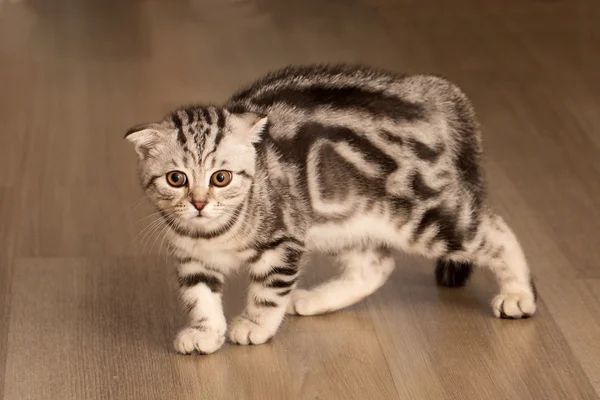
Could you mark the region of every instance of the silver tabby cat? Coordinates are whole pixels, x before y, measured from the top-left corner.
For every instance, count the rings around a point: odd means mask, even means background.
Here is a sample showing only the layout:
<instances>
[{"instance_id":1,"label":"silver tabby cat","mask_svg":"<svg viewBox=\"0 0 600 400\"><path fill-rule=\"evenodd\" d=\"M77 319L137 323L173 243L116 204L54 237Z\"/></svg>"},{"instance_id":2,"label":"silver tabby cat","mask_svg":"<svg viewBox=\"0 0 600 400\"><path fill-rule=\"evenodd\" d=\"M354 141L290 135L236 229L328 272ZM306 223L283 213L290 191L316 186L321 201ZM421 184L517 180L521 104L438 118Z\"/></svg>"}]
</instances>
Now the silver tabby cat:
<instances>
[{"instance_id":1,"label":"silver tabby cat","mask_svg":"<svg viewBox=\"0 0 600 400\"><path fill-rule=\"evenodd\" d=\"M227 335L232 342L243 345L264 343L275 334L286 314L313 315L334 311L358 302L381 287L394 269L393 248L437 259L436 279L443 286L462 286L475 265L489 267L497 279L500 293L491 302L496 317L521 318L532 316L536 309L536 295L527 262L518 240L504 221L487 207L480 158L482 150L479 128L470 102L461 90L443 78L428 75L404 76L360 66L328 66L289 67L272 73L233 95L224 106L202 105L179 108L162 121L132 128L126 135L139 155L141 185L168 225L168 242L177 264L181 297L189 316L189 323L177 336L174 343L177 352L208 354L217 350L224 344L227 326L222 307L222 289L226 275L240 266L248 269L251 279L245 310L230 323ZM341 276L309 289L295 288L308 252L319 251L331 255L342 267Z\"/></svg>"}]
</instances>

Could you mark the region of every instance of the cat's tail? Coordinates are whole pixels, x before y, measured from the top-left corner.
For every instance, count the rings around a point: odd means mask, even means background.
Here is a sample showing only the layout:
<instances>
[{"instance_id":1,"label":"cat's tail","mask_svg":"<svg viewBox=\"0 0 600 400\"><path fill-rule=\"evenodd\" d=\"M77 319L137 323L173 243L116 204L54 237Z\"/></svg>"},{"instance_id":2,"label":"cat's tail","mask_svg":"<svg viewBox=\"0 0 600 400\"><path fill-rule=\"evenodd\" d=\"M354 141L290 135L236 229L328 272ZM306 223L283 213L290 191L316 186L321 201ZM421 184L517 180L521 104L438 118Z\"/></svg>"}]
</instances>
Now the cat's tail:
<instances>
[{"instance_id":1,"label":"cat's tail","mask_svg":"<svg viewBox=\"0 0 600 400\"><path fill-rule=\"evenodd\" d=\"M438 259L436 264L435 275L436 281L438 285L446 287L461 287L465 285L471 274L474 266L471 263L454 261L445 259Z\"/></svg>"}]
</instances>

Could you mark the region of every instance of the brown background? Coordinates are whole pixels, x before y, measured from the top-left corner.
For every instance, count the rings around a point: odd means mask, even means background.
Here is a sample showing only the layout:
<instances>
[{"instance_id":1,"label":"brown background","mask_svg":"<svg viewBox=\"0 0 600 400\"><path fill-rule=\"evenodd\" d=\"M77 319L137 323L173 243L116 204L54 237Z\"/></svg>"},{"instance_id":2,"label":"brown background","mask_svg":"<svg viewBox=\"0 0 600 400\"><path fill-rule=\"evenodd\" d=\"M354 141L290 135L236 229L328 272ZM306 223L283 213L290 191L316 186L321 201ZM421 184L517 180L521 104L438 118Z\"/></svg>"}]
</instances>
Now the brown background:
<instances>
[{"instance_id":1,"label":"brown background","mask_svg":"<svg viewBox=\"0 0 600 400\"><path fill-rule=\"evenodd\" d=\"M596 0L421 0L205 0L201 1L119 0L5 0L0 6L0 391L6 399L392 399L597 399L600 388L600 115L600 3ZM182 321L174 293L173 276L159 232L144 237L150 211L136 182L134 150L121 137L130 126L162 117L170 108L189 102L222 102L232 91L270 69L290 63L358 61L398 71L442 73L461 85L473 100L483 125L491 202L520 237L537 279L541 300L537 317L524 321L502 321L492 318L489 304L496 288L486 271L479 271L466 289L445 291L434 286L432 261L398 255L399 267L382 290L358 305L328 316L288 319L272 343L253 347L227 346L207 358L175 356L170 343ZM240 310L244 293L243 276L231 280L226 295L228 317ZM316 259L306 278L310 282L331 273L326 259Z\"/></svg>"}]
</instances>

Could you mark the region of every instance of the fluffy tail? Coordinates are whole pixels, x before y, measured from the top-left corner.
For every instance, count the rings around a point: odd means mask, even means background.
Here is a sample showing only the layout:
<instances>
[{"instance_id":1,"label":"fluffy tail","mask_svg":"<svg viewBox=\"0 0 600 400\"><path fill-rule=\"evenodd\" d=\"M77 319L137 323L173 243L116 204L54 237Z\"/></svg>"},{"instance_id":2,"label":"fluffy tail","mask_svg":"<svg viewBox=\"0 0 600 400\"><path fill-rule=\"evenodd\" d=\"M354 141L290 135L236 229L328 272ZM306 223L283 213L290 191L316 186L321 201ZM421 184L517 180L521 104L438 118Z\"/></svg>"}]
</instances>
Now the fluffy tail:
<instances>
[{"instance_id":1,"label":"fluffy tail","mask_svg":"<svg viewBox=\"0 0 600 400\"><path fill-rule=\"evenodd\" d=\"M446 287L461 287L465 285L470 276L474 266L471 263L459 262L443 259L439 259L436 264L435 277L438 285Z\"/></svg>"}]
</instances>

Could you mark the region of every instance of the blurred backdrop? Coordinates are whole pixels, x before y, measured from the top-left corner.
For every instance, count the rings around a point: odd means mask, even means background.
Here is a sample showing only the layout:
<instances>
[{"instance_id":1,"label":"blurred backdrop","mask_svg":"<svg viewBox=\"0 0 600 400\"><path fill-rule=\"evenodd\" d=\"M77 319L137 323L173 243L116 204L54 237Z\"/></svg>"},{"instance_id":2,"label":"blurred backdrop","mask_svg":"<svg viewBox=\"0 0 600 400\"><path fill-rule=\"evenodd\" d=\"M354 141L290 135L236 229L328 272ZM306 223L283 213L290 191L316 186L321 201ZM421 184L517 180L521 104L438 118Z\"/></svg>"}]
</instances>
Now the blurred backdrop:
<instances>
[{"instance_id":1,"label":"blurred backdrop","mask_svg":"<svg viewBox=\"0 0 600 400\"><path fill-rule=\"evenodd\" d=\"M596 0L421 0L12 0L0 1L0 397L7 399L390 399L596 399L600 390L600 231L600 3ZM311 318L289 318L271 343L252 347L227 346L208 357L175 356L170 344L182 321L175 294L174 275L159 231L148 230L150 209L136 180L136 154L121 137L130 126L159 119L179 104L224 101L234 90L268 71L288 64L358 62L406 73L439 73L458 83L472 99L482 124L491 203L518 234L536 277L541 300L537 317L524 321L494 320L489 305L496 286L483 270L463 290L438 289L433 282L433 262L399 254L395 274L381 290L363 302L334 314ZM243 304L244 274L231 280L225 293L227 316L232 316ZM334 272L327 259L316 257L306 275L307 284Z\"/></svg>"}]
</instances>

